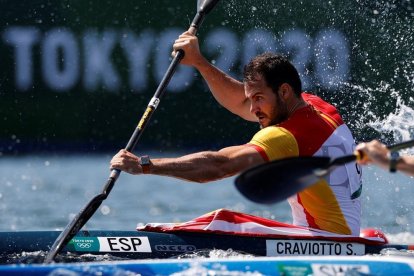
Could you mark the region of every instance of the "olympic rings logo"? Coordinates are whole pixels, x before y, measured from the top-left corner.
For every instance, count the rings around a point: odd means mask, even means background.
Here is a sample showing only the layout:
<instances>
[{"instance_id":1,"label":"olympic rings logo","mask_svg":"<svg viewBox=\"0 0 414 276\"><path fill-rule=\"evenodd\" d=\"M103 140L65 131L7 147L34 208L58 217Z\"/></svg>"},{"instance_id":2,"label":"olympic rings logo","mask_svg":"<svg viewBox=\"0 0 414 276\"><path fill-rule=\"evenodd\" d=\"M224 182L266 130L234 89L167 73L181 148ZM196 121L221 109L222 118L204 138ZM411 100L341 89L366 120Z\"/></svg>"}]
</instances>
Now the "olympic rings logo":
<instances>
[{"instance_id":1,"label":"olympic rings logo","mask_svg":"<svg viewBox=\"0 0 414 276\"><path fill-rule=\"evenodd\" d=\"M82 249L88 249L92 247L92 244L90 243L76 243L76 246Z\"/></svg>"}]
</instances>

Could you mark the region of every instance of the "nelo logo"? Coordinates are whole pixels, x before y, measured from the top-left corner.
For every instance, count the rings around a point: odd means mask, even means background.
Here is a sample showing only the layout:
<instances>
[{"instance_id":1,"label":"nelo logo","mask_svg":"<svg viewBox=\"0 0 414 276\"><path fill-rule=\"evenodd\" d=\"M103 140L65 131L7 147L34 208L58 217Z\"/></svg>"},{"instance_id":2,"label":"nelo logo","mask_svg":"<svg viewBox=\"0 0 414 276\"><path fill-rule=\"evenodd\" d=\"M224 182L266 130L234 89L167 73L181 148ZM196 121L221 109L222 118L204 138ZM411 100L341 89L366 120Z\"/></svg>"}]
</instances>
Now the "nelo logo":
<instances>
[{"instance_id":1,"label":"nelo logo","mask_svg":"<svg viewBox=\"0 0 414 276\"><path fill-rule=\"evenodd\" d=\"M161 251L178 252L191 252L196 250L196 246L192 245L156 245L155 248L156 251Z\"/></svg>"}]
</instances>

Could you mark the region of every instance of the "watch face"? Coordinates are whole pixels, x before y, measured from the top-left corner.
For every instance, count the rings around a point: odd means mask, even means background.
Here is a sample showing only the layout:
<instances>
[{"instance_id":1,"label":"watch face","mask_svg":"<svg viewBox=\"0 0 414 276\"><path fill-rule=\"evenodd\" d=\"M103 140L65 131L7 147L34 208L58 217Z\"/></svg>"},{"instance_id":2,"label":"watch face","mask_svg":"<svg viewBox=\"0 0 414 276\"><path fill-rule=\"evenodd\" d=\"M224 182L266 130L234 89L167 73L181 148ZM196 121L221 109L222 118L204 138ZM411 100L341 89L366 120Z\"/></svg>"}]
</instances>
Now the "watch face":
<instances>
[{"instance_id":1,"label":"watch face","mask_svg":"<svg viewBox=\"0 0 414 276\"><path fill-rule=\"evenodd\" d=\"M150 160L149 156L144 156L140 157L140 164L143 165L148 165L150 164Z\"/></svg>"},{"instance_id":2,"label":"watch face","mask_svg":"<svg viewBox=\"0 0 414 276\"><path fill-rule=\"evenodd\" d=\"M398 159L399 157L399 153L396 151L392 151L390 154L391 159Z\"/></svg>"},{"instance_id":3,"label":"watch face","mask_svg":"<svg viewBox=\"0 0 414 276\"><path fill-rule=\"evenodd\" d=\"M145 156L140 157L139 162L142 168L142 173L145 174L149 174L150 172L150 168L151 162L149 156L145 155Z\"/></svg>"}]
</instances>

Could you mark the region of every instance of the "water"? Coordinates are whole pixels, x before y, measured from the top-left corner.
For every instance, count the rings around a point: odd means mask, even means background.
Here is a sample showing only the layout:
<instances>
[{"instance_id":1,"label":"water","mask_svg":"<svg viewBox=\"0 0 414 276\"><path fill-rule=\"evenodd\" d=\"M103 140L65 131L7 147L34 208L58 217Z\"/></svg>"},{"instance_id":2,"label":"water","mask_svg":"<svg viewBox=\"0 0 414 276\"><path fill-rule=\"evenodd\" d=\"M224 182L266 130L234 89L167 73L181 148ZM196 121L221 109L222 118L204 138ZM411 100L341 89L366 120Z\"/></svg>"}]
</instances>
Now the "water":
<instances>
[{"instance_id":1,"label":"water","mask_svg":"<svg viewBox=\"0 0 414 276\"><path fill-rule=\"evenodd\" d=\"M100 193L109 174L108 164L111 156L106 154L99 155L76 155L62 156L50 155L15 157L1 157L0 162L0 231L23 230L44 230L63 229L69 222L94 195ZM86 225L86 229L134 230L137 224L144 224L150 222L183 222L219 208L225 208L291 223L290 208L286 202L273 205L261 205L250 202L238 193L231 178L206 184L196 184L172 178L147 175L133 176L123 172L109 196ZM387 233L392 241L403 243L409 242L414 243L414 203L412 199L414 192L414 180L400 173L392 174L375 167L365 167L363 174L364 181L362 226L378 228ZM166 156L175 156L183 153L171 153ZM149 153L154 157L158 153Z\"/></svg>"},{"instance_id":2,"label":"water","mask_svg":"<svg viewBox=\"0 0 414 276\"><path fill-rule=\"evenodd\" d=\"M109 155L94 155L88 156L72 155L70 156L44 156L2 157L0 161L1 188L0 197L0 230L22 230L33 229L37 230L54 229L62 229L69 221L93 196L101 191L109 174ZM155 222L174 222L188 220L215 209L224 208L247 212L273 218L277 217L283 221L289 220L290 213L287 206L283 204L279 208L255 205L248 202L237 192L233 184L233 179L229 179L206 184L198 184L182 181L177 179L148 175L134 176L122 173L108 199L104 201L101 207L87 224L87 229L106 229L131 230L135 228L138 223ZM155 152L150 155L156 156ZM275 209L274 213L269 211Z\"/></svg>"}]
</instances>

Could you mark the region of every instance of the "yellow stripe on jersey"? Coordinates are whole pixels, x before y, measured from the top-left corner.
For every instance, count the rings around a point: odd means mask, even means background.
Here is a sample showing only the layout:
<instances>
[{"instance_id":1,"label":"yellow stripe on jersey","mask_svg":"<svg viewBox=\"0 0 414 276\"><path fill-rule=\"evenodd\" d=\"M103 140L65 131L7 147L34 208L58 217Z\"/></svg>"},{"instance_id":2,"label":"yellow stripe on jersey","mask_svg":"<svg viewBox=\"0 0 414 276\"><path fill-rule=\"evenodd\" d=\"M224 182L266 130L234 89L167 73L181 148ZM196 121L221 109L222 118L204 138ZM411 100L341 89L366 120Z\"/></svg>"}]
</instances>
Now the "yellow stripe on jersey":
<instances>
[{"instance_id":1,"label":"yellow stripe on jersey","mask_svg":"<svg viewBox=\"0 0 414 276\"><path fill-rule=\"evenodd\" d=\"M296 140L292 133L291 133L286 129L281 127L273 126L269 126L257 132L249 143L258 146L264 150L268 157L269 161L276 160L289 157L298 156L299 154L299 148Z\"/></svg>"},{"instance_id":2,"label":"yellow stripe on jersey","mask_svg":"<svg viewBox=\"0 0 414 276\"><path fill-rule=\"evenodd\" d=\"M299 201L300 199L302 205L305 209L305 212L313 218L314 222L319 228L330 232L350 235L352 232L347 223L335 195L332 190L324 179L322 179L316 184L298 193Z\"/></svg>"},{"instance_id":3,"label":"yellow stripe on jersey","mask_svg":"<svg viewBox=\"0 0 414 276\"><path fill-rule=\"evenodd\" d=\"M325 114L324 114L320 112L318 112L318 114L331 124L335 129L338 128L339 125L331 118Z\"/></svg>"}]
</instances>

